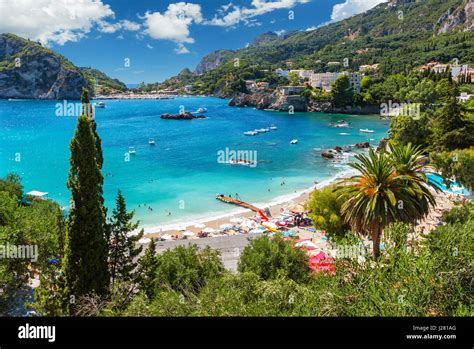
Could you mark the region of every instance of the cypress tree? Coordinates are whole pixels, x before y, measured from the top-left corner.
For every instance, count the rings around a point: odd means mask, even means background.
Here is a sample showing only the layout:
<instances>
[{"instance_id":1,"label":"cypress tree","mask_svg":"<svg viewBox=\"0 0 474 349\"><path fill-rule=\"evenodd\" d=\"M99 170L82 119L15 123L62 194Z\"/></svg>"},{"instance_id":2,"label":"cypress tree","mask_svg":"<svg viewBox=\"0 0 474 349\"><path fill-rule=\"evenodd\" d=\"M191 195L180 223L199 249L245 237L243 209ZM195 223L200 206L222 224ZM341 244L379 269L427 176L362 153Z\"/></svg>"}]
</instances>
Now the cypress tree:
<instances>
[{"instance_id":1,"label":"cypress tree","mask_svg":"<svg viewBox=\"0 0 474 349\"><path fill-rule=\"evenodd\" d=\"M142 247L137 245L138 240L143 236L143 230L138 234L134 236L128 236L129 233L138 228L139 222L133 223L132 221L135 211L127 212L125 199L119 189L116 201L116 205L111 219L107 227L107 233L109 244L109 265L112 287L113 287L115 280L126 281L131 281L135 270L138 264L136 259L142 250Z\"/></svg>"},{"instance_id":2,"label":"cypress tree","mask_svg":"<svg viewBox=\"0 0 474 349\"><path fill-rule=\"evenodd\" d=\"M91 118L83 114L78 119L76 131L70 145L71 152L69 177L67 185L71 192L72 205L67 222L64 257L62 269L65 280L65 294L76 299L81 296L88 294L106 295L108 291L109 279L109 274L107 266L107 243L104 232L105 224L105 211L103 205L102 189L103 177L101 173L101 167L98 160L97 138L94 131Z\"/></svg>"}]
</instances>

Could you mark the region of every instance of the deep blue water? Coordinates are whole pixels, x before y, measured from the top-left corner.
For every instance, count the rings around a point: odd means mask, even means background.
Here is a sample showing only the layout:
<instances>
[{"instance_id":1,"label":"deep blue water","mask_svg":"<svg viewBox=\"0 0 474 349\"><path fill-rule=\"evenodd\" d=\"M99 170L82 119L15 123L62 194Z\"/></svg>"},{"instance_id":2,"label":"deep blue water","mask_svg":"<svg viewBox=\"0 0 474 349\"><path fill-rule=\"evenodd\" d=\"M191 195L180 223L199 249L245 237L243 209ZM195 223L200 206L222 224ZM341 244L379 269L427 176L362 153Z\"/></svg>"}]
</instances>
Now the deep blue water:
<instances>
[{"instance_id":1,"label":"deep blue water","mask_svg":"<svg viewBox=\"0 0 474 349\"><path fill-rule=\"evenodd\" d=\"M215 98L192 97L157 101L132 100L128 101L105 101L106 109L96 109L96 120L104 151L105 198L108 208L112 207L117 190L123 190L129 208L133 208L143 225L161 225L180 220L189 220L215 213L232 210L232 208L215 200L216 193L233 194L238 193L243 200L251 202L269 202L275 198L310 187L315 180L323 181L348 168L343 164L335 164L319 156L322 149L368 141L374 146L387 133L389 123L374 116L329 115L320 113L298 113L292 114L262 111L251 108L233 108L227 106L227 101ZM76 116L56 116L57 101L14 101L0 100L0 176L13 171L22 177L25 191L36 190L49 192L49 197L66 207L69 202L69 193L66 187L69 163L69 142L74 133ZM257 152L258 165L254 168L218 163L218 151L227 149L232 150L248 150ZM186 121L163 120L158 117L165 112L178 113L181 105L189 112L205 106L208 110L209 119ZM246 131L275 124L279 130L251 137L242 135ZM333 128L330 123L344 118L352 123L352 128ZM125 155L131 145L136 148L136 153L127 163ZM377 131L372 134L360 133L359 128L367 128ZM153 148L147 143L151 136L157 141ZM296 138L300 142L290 146L290 141ZM142 206L145 202L153 211Z\"/></svg>"}]
</instances>

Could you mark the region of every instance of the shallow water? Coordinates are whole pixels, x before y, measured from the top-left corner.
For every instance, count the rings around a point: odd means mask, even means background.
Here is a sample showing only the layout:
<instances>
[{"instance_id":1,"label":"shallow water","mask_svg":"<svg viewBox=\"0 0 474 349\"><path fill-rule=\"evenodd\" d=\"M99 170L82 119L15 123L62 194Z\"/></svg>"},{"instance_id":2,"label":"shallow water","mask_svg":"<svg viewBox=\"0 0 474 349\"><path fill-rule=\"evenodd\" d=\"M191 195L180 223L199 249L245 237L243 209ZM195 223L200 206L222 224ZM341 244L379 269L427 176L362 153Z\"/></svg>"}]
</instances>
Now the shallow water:
<instances>
[{"instance_id":1,"label":"shallow water","mask_svg":"<svg viewBox=\"0 0 474 349\"><path fill-rule=\"evenodd\" d=\"M129 209L136 209L136 216L143 225L167 225L176 221L186 221L230 211L234 208L214 199L217 193L239 195L242 200L250 202L267 202L309 187L316 181L323 181L348 168L346 163L333 163L320 157L321 150L367 141L374 145L387 134L388 123L375 116L330 115L319 113L296 113L292 115L285 113L261 111L250 108L229 108L225 99L193 97L156 101L135 100L125 101L105 101L106 109L96 109L96 119L105 157L104 169L106 206L112 208L118 188L124 193ZM66 187L69 163L69 142L74 133L76 116L56 116L57 101L14 101L0 100L0 176L13 171L22 177L25 191L36 190L49 192L49 197L67 207L69 200L69 193ZM252 156L257 155L257 166L253 167L218 163L218 151L227 152L232 151L249 151ZM178 113L182 105L186 111L195 111L200 107L207 107L209 119L185 121L163 120L158 117L164 113ZM243 132L273 125L277 126L278 130L253 136L244 136ZM353 128L334 128L329 124L342 119L350 121ZM126 160L129 146L135 147L137 153ZM359 132L359 128L376 130L372 135ZM155 138L156 146L149 146L149 137ZM298 139L298 144L290 145L291 139Z\"/></svg>"}]
</instances>

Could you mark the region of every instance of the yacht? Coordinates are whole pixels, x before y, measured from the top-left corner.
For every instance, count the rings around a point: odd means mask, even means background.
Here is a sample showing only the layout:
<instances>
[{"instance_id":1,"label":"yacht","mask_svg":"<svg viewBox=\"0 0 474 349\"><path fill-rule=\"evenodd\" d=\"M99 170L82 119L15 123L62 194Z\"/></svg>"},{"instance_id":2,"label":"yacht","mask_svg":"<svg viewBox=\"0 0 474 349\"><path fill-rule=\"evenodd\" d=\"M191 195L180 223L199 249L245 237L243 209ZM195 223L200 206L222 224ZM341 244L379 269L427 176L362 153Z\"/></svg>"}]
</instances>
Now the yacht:
<instances>
[{"instance_id":1,"label":"yacht","mask_svg":"<svg viewBox=\"0 0 474 349\"><path fill-rule=\"evenodd\" d=\"M365 133L373 133L376 131L373 130L365 129L361 129L358 131Z\"/></svg>"},{"instance_id":2,"label":"yacht","mask_svg":"<svg viewBox=\"0 0 474 349\"><path fill-rule=\"evenodd\" d=\"M199 108L197 111L197 113L206 113L208 110L205 108Z\"/></svg>"},{"instance_id":3,"label":"yacht","mask_svg":"<svg viewBox=\"0 0 474 349\"><path fill-rule=\"evenodd\" d=\"M154 146L156 144L154 139L152 138L150 138L148 142L149 145Z\"/></svg>"},{"instance_id":4,"label":"yacht","mask_svg":"<svg viewBox=\"0 0 474 349\"><path fill-rule=\"evenodd\" d=\"M268 128L271 130L276 130L279 128L277 126L273 125L272 125Z\"/></svg>"},{"instance_id":5,"label":"yacht","mask_svg":"<svg viewBox=\"0 0 474 349\"><path fill-rule=\"evenodd\" d=\"M290 141L290 144L297 144L298 142L298 140L296 139L294 139Z\"/></svg>"},{"instance_id":6,"label":"yacht","mask_svg":"<svg viewBox=\"0 0 474 349\"><path fill-rule=\"evenodd\" d=\"M105 108L105 103L103 102L96 102L95 105L97 108Z\"/></svg>"},{"instance_id":7,"label":"yacht","mask_svg":"<svg viewBox=\"0 0 474 349\"><path fill-rule=\"evenodd\" d=\"M129 147L128 153L132 155L135 155L136 153L136 151L134 147Z\"/></svg>"},{"instance_id":8,"label":"yacht","mask_svg":"<svg viewBox=\"0 0 474 349\"><path fill-rule=\"evenodd\" d=\"M243 133L245 134L243 135L250 136L254 136L258 134L258 132L254 131L248 131Z\"/></svg>"}]
</instances>

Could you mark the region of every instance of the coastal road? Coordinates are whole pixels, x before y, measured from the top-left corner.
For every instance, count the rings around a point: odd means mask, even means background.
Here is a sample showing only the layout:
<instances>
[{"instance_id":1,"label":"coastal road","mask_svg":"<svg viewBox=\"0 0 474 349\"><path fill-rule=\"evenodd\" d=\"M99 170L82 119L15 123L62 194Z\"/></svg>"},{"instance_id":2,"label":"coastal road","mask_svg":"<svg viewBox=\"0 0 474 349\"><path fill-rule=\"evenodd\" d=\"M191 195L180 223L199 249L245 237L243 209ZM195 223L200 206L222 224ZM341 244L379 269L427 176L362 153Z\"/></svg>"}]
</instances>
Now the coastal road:
<instances>
[{"instance_id":1,"label":"coastal road","mask_svg":"<svg viewBox=\"0 0 474 349\"><path fill-rule=\"evenodd\" d=\"M248 244L250 239L252 239L262 235L260 232L259 234L243 235L237 235L217 237L212 238L212 237L189 240L161 241L156 242L157 246L156 250L159 255L168 249L172 249L178 246L187 246L190 244L195 244L200 248L204 248L207 246L220 252L221 258L225 267L232 271L236 271L239 258L240 258L240 254Z\"/></svg>"}]
</instances>

